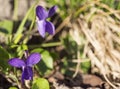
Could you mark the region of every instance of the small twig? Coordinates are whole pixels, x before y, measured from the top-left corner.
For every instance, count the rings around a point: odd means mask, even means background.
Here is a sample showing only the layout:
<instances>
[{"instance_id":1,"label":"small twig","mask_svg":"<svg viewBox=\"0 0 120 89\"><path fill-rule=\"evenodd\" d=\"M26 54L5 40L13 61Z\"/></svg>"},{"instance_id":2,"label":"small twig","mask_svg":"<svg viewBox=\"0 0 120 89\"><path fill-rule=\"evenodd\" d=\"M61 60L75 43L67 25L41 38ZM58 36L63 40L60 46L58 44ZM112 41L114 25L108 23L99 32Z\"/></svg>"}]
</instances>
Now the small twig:
<instances>
[{"instance_id":1,"label":"small twig","mask_svg":"<svg viewBox=\"0 0 120 89\"><path fill-rule=\"evenodd\" d=\"M108 83L109 84L115 89L118 89L115 85L110 82L104 73L103 74L103 75L105 79Z\"/></svg>"},{"instance_id":2,"label":"small twig","mask_svg":"<svg viewBox=\"0 0 120 89\"><path fill-rule=\"evenodd\" d=\"M81 59L74 59L68 60L68 62L81 63L90 61L90 59L85 59L84 61L81 57Z\"/></svg>"}]
</instances>

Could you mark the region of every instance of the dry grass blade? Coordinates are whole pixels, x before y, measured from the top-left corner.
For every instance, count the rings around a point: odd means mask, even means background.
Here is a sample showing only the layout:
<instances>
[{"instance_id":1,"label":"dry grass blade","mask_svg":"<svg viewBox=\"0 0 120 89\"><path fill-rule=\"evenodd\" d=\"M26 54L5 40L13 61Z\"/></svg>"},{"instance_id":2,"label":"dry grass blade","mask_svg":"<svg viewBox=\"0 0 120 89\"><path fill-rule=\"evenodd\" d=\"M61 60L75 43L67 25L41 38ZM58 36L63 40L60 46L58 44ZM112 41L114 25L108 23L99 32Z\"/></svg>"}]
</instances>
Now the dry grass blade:
<instances>
[{"instance_id":1,"label":"dry grass blade","mask_svg":"<svg viewBox=\"0 0 120 89\"><path fill-rule=\"evenodd\" d=\"M119 15L120 11L119 10L115 10L111 8L105 4L98 2L94 4L96 4L97 5L103 8L104 8L109 11L109 14L113 13L120 21L120 16ZM104 14L105 14L105 13L104 12Z\"/></svg>"}]
</instances>

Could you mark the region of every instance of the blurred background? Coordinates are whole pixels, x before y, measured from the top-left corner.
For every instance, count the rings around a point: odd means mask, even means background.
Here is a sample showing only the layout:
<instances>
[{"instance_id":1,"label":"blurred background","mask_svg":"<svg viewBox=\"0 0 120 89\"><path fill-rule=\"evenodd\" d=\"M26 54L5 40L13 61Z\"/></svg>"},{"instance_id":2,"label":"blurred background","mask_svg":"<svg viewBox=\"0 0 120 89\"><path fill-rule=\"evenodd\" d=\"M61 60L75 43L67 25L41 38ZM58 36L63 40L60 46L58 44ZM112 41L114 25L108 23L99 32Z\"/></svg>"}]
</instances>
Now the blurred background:
<instances>
[{"instance_id":1,"label":"blurred background","mask_svg":"<svg viewBox=\"0 0 120 89\"><path fill-rule=\"evenodd\" d=\"M13 86L19 87L19 84L14 81L20 81L20 79L16 80L13 70L7 63L8 59L14 57L18 57L23 58L23 50L29 50L31 54L33 52L38 52L42 55L42 59L40 63L35 66L35 76L47 78L49 82L52 89L87 89L91 88L100 89L120 89L120 0L4 0L0 0L0 76L1 74L0 81L0 89L8 89L8 87ZM56 32L53 36L46 34L46 38L42 38L37 31L36 22L35 8L37 5L41 5L47 10L54 5L57 5L58 7L56 14L47 20L51 21L55 26ZM7 82L9 86L4 86L5 82ZM18 71L17 74L20 75L20 71Z\"/></svg>"}]
</instances>

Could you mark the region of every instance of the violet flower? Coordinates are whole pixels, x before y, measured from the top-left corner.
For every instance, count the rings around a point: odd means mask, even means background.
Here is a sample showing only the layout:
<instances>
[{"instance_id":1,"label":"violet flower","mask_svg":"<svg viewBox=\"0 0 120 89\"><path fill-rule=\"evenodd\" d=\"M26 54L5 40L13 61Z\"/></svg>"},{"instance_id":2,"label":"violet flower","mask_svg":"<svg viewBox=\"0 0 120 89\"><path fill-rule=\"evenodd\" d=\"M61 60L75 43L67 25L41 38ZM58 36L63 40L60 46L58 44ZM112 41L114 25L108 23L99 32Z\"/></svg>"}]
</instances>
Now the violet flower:
<instances>
[{"instance_id":1,"label":"violet flower","mask_svg":"<svg viewBox=\"0 0 120 89\"><path fill-rule=\"evenodd\" d=\"M8 61L9 64L14 67L21 68L22 68L22 74L21 79L24 84L24 80L32 80L33 78L33 72L32 67L33 65L38 63L40 61L41 57L42 56L38 53L32 53L29 57L27 54L26 59L27 60L23 60L18 58L13 58Z\"/></svg>"},{"instance_id":2,"label":"violet flower","mask_svg":"<svg viewBox=\"0 0 120 89\"><path fill-rule=\"evenodd\" d=\"M47 32L52 35L55 33L55 26L49 21L47 21L47 17L48 18L54 15L56 11L57 7L58 6L54 6L50 8L48 12L41 6L37 6L36 9L36 15L38 19L37 18L37 22L38 30L40 34L44 39L45 35L46 31Z\"/></svg>"}]
</instances>

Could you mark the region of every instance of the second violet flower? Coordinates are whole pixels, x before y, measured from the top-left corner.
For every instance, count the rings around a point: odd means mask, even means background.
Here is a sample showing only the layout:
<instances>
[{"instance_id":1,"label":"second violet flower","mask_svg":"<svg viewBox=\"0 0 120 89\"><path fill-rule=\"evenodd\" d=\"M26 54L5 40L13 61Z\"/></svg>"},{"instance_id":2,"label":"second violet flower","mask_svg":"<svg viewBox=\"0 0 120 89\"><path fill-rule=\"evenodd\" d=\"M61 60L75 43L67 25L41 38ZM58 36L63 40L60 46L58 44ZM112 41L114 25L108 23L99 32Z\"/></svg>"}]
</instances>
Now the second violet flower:
<instances>
[{"instance_id":1,"label":"second violet flower","mask_svg":"<svg viewBox=\"0 0 120 89\"><path fill-rule=\"evenodd\" d=\"M49 11L47 11L41 6L37 6L36 9L36 15L38 19L37 18L37 22L38 30L40 34L44 39L45 35L46 31L47 32L52 35L55 33L55 26L53 25L54 24L49 21L47 21L47 17L48 18L54 15L56 11L57 7L58 6L54 6L49 9Z\"/></svg>"},{"instance_id":2,"label":"second violet flower","mask_svg":"<svg viewBox=\"0 0 120 89\"><path fill-rule=\"evenodd\" d=\"M27 54L26 56L26 60L21 59L17 58L13 58L8 61L9 64L14 67L21 68L22 68L22 75L21 78L23 84L24 82L24 80L32 80L33 78L33 73L32 66L38 63L41 59L41 55L38 53L32 53L29 57L28 55L26 51L25 53Z\"/></svg>"}]
</instances>

